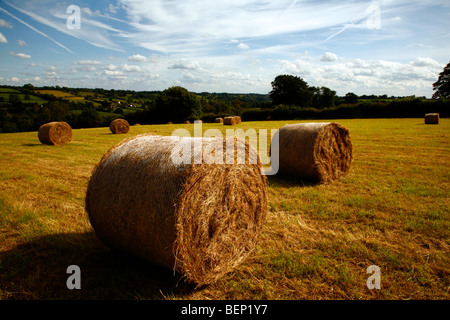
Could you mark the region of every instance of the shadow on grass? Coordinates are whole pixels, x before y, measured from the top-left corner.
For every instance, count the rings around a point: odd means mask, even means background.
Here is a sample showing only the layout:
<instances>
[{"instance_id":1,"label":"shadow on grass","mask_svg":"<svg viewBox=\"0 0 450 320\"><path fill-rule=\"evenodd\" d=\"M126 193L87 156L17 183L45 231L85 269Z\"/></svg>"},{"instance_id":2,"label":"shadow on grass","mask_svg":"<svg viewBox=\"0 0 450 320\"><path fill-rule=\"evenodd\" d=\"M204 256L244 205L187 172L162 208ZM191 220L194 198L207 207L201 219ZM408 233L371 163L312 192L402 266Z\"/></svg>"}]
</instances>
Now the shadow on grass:
<instances>
[{"instance_id":1,"label":"shadow on grass","mask_svg":"<svg viewBox=\"0 0 450 320\"><path fill-rule=\"evenodd\" d=\"M0 296L4 299L23 300L42 299L87 300L120 300L181 298L193 291L194 287L185 283L178 274L174 275L172 270L156 266L130 256L110 250L100 242L94 233L55 234L42 237L4 252L0 252ZM68 289L66 284L67 280L72 274L67 272L67 268L71 265L78 265L81 272L81 289Z\"/></svg>"},{"instance_id":2,"label":"shadow on grass","mask_svg":"<svg viewBox=\"0 0 450 320\"><path fill-rule=\"evenodd\" d=\"M316 186L319 184L317 183L312 181L304 180L300 178L294 176L290 176L278 174L274 175L267 176L268 185L272 186L273 187L287 187L285 188L294 187L303 187Z\"/></svg>"},{"instance_id":3,"label":"shadow on grass","mask_svg":"<svg viewBox=\"0 0 450 320\"><path fill-rule=\"evenodd\" d=\"M41 143L25 143L21 145L25 147L31 147L40 146L44 145Z\"/></svg>"}]
</instances>

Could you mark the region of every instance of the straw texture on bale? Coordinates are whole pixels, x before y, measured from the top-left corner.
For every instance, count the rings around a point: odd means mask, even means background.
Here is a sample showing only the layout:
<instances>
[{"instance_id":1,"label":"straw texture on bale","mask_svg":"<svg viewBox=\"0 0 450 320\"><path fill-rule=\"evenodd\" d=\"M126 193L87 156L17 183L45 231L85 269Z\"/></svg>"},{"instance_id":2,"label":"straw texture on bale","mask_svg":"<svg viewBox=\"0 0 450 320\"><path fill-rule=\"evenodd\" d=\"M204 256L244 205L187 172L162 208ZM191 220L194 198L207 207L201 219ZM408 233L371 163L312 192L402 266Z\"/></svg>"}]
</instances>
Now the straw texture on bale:
<instances>
[{"instance_id":1,"label":"straw texture on bale","mask_svg":"<svg viewBox=\"0 0 450 320\"><path fill-rule=\"evenodd\" d=\"M187 120L183 123L186 124L190 124L190 122L191 121Z\"/></svg>"},{"instance_id":2,"label":"straw texture on bale","mask_svg":"<svg viewBox=\"0 0 450 320\"><path fill-rule=\"evenodd\" d=\"M236 124L240 124L242 121L241 122L241 117L239 116L235 116L236 120Z\"/></svg>"},{"instance_id":3,"label":"straw texture on bale","mask_svg":"<svg viewBox=\"0 0 450 320\"><path fill-rule=\"evenodd\" d=\"M425 115L425 124L439 124L439 113L430 113Z\"/></svg>"},{"instance_id":4,"label":"straw texture on bale","mask_svg":"<svg viewBox=\"0 0 450 320\"><path fill-rule=\"evenodd\" d=\"M226 125L235 125L236 123L236 118L232 116L228 116L223 119L223 124Z\"/></svg>"},{"instance_id":5,"label":"straw texture on bale","mask_svg":"<svg viewBox=\"0 0 450 320\"><path fill-rule=\"evenodd\" d=\"M215 123L223 123L223 118L216 118L215 121Z\"/></svg>"},{"instance_id":6,"label":"straw texture on bale","mask_svg":"<svg viewBox=\"0 0 450 320\"><path fill-rule=\"evenodd\" d=\"M266 177L261 172L262 165L256 152L246 141L235 138L199 138L168 136L163 137L144 134L125 140L107 152L93 171L86 194L86 209L95 232L104 243L111 247L177 271L190 282L200 286L214 282L242 262L254 249L267 213ZM224 150L227 143L246 151L245 162L230 164ZM181 150L192 150L188 158L191 163L178 163L173 157L182 154ZM240 153L235 151L235 161ZM194 146L200 144L200 151ZM222 163L216 159L223 159Z\"/></svg>"},{"instance_id":7,"label":"straw texture on bale","mask_svg":"<svg viewBox=\"0 0 450 320\"><path fill-rule=\"evenodd\" d=\"M293 175L306 180L310 180L317 183L329 183L332 181L344 176L348 173L352 159L352 144L350 138L348 129L337 123L300 123L294 124L286 125L279 129L279 174Z\"/></svg>"},{"instance_id":8,"label":"straw texture on bale","mask_svg":"<svg viewBox=\"0 0 450 320\"><path fill-rule=\"evenodd\" d=\"M51 145L62 145L68 143L72 140L72 129L68 123L64 122L52 122L44 124L40 127L38 133L38 137L41 143Z\"/></svg>"},{"instance_id":9,"label":"straw texture on bale","mask_svg":"<svg viewBox=\"0 0 450 320\"><path fill-rule=\"evenodd\" d=\"M112 133L117 134L124 134L129 132L130 126L128 122L124 119L116 119L110 122L110 129Z\"/></svg>"}]
</instances>

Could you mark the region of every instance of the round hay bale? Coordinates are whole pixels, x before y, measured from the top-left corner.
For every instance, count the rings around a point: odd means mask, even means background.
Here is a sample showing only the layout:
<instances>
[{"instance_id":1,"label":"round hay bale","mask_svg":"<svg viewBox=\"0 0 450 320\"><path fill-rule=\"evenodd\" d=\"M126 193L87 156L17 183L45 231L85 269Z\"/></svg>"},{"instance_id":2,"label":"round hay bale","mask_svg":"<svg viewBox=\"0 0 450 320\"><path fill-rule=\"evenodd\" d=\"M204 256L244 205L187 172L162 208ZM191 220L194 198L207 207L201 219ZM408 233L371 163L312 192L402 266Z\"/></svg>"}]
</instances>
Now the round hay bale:
<instances>
[{"instance_id":1,"label":"round hay bale","mask_svg":"<svg viewBox=\"0 0 450 320\"><path fill-rule=\"evenodd\" d=\"M174 124L170 121L166 123L170 125L172 124Z\"/></svg>"},{"instance_id":2,"label":"round hay bale","mask_svg":"<svg viewBox=\"0 0 450 320\"><path fill-rule=\"evenodd\" d=\"M109 246L179 272L186 280L199 286L212 283L237 266L251 253L259 237L267 212L266 176L260 174L262 166L256 152L246 141L235 138L231 141L220 138L198 138L169 136L162 137L143 134L123 141L108 151L96 167L90 179L86 195L86 208L92 225L99 238ZM212 161L214 152L205 150L220 150L214 148L224 148L227 142L236 147L246 148L245 164L227 164L225 160L227 152L223 152L222 164ZM204 151L191 153L190 164L178 164L171 158L186 147L194 151L194 139L200 139ZM254 155L255 165L248 161L250 154ZM193 160L200 154L203 158L203 162Z\"/></svg>"},{"instance_id":3,"label":"round hay bale","mask_svg":"<svg viewBox=\"0 0 450 320\"><path fill-rule=\"evenodd\" d=\"M142 124L138 123L135 123L134 126L140 126Z\"/></svg>"},{"instance_id":4,"label":"round hay bale","mask_svg":"<svg viewBox=\"0 0 450 320\"><path fill-rule=\"evenodd\" d=\"M113 134L125 134L129 132L130 126L128 122L124 119L116 119L110 122L110 129Z\"/></svg>"},{"instance_id":5,"label":"round hay bale","mask_svg":"<svg viewBox=\"0 0 450 320\"><path fill-rule=\"evenodd\" d=\"M40 127L38 133L38 137L41 143L49 145L62 145L68 143L72 140L72 128L68 123L64 122L52 122L44 124Z\"/></svg>"},{"instance_id":6,"label":"round hay bale","mask_svg":"<svg viewBox=\"0 0 450 320\"><path fill-rule=\"evenodd\" d=\"M428 113L430 114L425 114L425 124L439 124L439 113Z\"/></svg>"},{"instance_id":7,"label":"round hay bale","mask_svg":"<svg viewBox=\"0 0 450 320\"><path fill-rule=\"evenodd\" d=\"M235 116L236 120L236 124L240 124L242 121L241 122L241 117L239 116Z\"/></svg>"},{"instance_id":8,"label":"round hay bale","mask_svg":"<svg viewBox=\"0 0 450 320\"><path fill-rule=\"evenodd\" d=\"M215 121L215 123L223 123L223 118L216 118Z\"/></svg>"},{"instance_id":9,"label":"round hay bale","mask_svg":"<svg viewBox=\"0 0 450 320\"><path fill-rule=\"evenodd\" d=\"M183 123L186 124L190 124L190 122L191 121L187 120Z\"/></svg>"},{"instance_id":10,"label":"round hay bale","mask_svg":"<svg viewBox=\"0 0 450 320\"><path fill-rule=\"evenodd\" d=\"M223 124L226 125L235 125L236 123L236 118L232 116L228 116L223 119Z\"/></svg>"},{"instance_id":11,"label":"round hay bale","mask_svg":"<svg viewBox=\"0 0 450 320\"><path fill-rule=\"evenodd\" d=\"M286 125L279 129L279 174L292 175L319 183L327 183L344 176L348 173L352 159L352 145L349 134L349 130L341 125L336 123L300 123L294 124Z\"/></svg>"}]
</instances>

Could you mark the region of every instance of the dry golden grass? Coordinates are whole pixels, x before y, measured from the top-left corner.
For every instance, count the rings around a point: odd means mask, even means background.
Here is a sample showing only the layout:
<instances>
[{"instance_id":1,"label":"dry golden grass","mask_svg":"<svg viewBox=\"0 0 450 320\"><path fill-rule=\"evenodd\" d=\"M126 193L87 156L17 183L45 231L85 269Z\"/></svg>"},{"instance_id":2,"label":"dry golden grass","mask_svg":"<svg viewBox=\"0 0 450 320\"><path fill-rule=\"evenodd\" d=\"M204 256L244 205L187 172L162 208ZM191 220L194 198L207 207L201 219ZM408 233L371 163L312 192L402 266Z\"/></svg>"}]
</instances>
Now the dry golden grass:
<instances>
[{"instance_id":1,"label":"dry golden grass","mask_svg":"<svg viewBox=\"0 0 450 320\"><path fill-rule=\"evenodd\" d=\"M450 119L440 119L440 125L426 126L421 119L336 120L350 130L354 159L347 177L327 185L312 185L294 178L268 177L269 214L255 253L236 269L217 282L198 291L180 281L171 271L110 251L95 236L84 209L84 198L91 171L110 147L128 137L144 133L170 135L175 128L195 129L190 125L133 126L126 135L114 135L106 128L74 130L71 143L55 147L40 144L36 133L0 134L0 299L437 299L449 299L450 275L449 241L450 175L448 164L450 159ZM82 290L67 290L66 285L66 268L73 264L81 266ZM366 268L375 264L381 269L381 289L368 290ZM238 128L279 128L288 122L243 122ZM216 128L224 132L226 126L219 124L203 124L203 129Z\"/></svg>"}]
</instances>

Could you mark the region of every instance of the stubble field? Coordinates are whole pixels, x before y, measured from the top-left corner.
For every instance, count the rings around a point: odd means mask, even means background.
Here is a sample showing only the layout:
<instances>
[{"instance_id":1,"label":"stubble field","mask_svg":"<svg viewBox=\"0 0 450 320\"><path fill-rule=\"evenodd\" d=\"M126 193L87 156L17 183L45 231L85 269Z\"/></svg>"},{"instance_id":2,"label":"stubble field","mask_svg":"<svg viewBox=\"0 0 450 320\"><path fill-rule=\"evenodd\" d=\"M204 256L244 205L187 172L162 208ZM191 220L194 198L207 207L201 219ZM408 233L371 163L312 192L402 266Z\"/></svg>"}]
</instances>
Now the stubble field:
<instances>
[{"instance_id":1,"label":"stubble field","mask_svg":"<svg viewBox=\"0 0 450 320\"><path fill-rule=\"evenodd\" d=\"M353 162L347 177L327 185L315 185L290 177L268 176L269 213L260 241L253 255L231 273L214 284L197 290L181 281L173 272L111 251L98 240L90 225L84 206L86 187L92 170L109 148L126 138L143 133L170 135L176 128L186 128L193 134L193 125L132 126L128 134L115 136L106 128L82 129L74 130L72 143L58 147L41 145L36 132L0 134L0 299L308 299L420 299L441 300L450 298L450 169L450 119L440 119L440 125L425 125L422 119L356 119L335 121L349 128L353 146ZM301 121L269 121L265 122L244 122L231 129L277 129L286 124ZM68 290L66 268L71 265L79 265L81 272L81 290ZM381 275L381 289L369 289L366 284L368 276L366 269L372 265L379 266ZM215 128L225 131L229 126L203 123L203 130Z\"/></svg>"}]
</instances>

